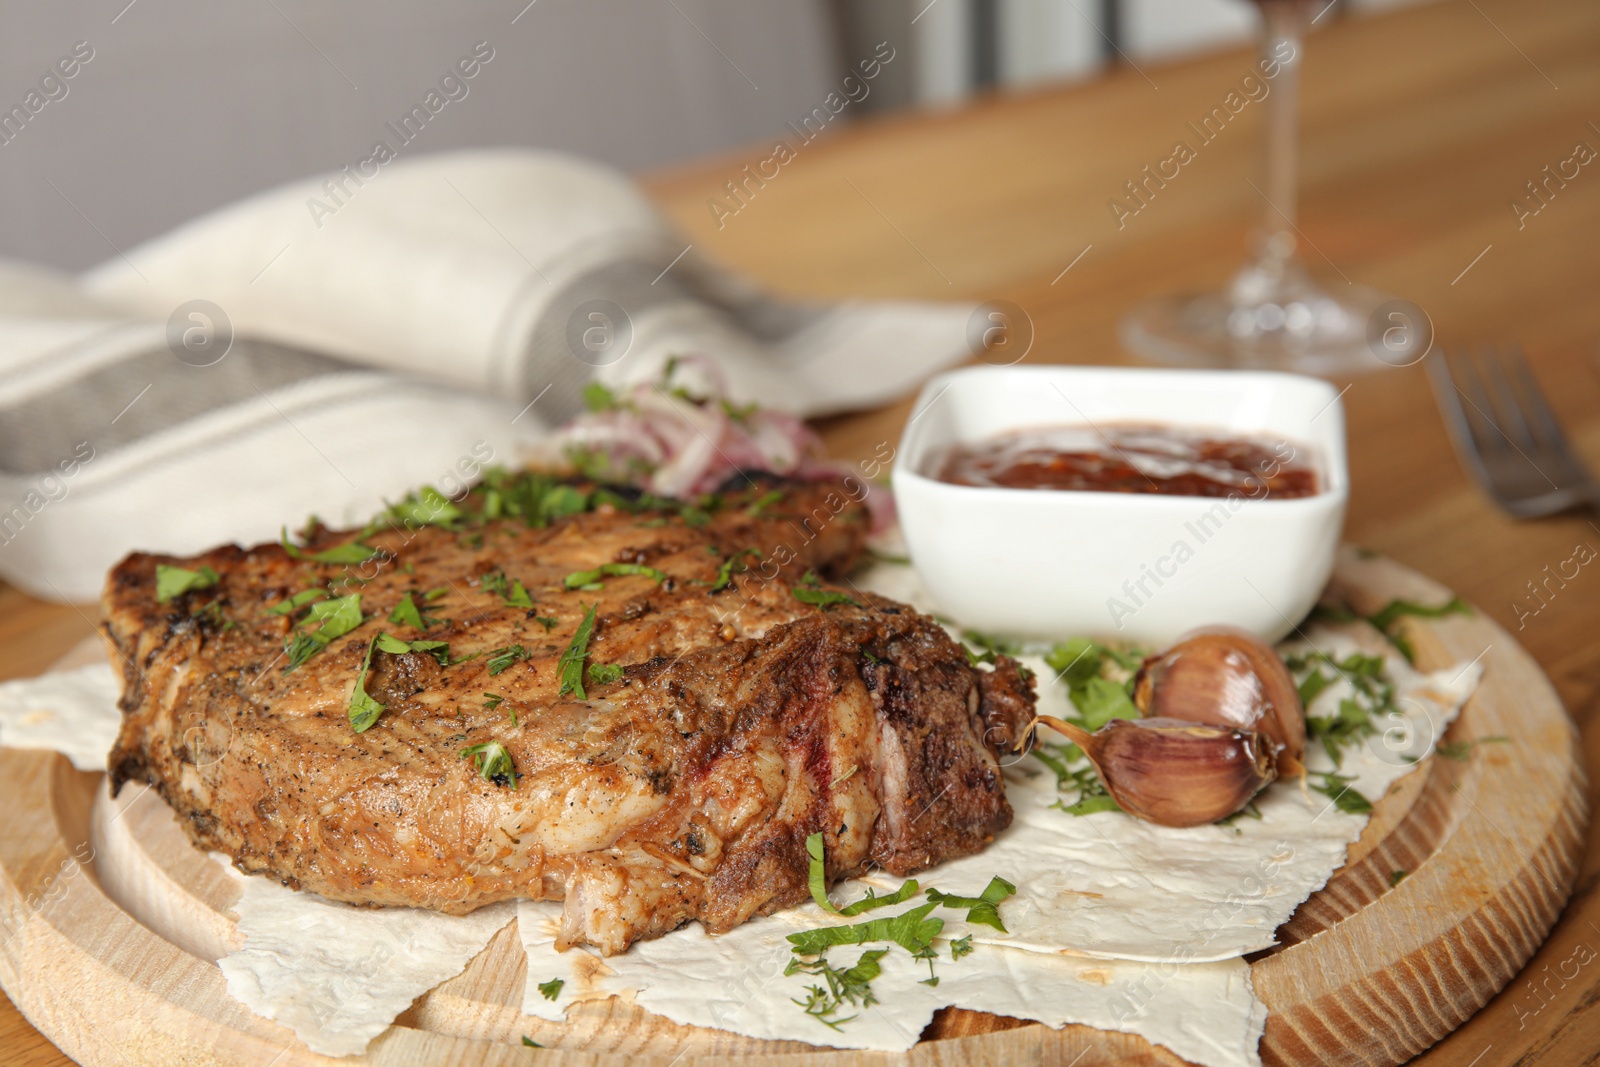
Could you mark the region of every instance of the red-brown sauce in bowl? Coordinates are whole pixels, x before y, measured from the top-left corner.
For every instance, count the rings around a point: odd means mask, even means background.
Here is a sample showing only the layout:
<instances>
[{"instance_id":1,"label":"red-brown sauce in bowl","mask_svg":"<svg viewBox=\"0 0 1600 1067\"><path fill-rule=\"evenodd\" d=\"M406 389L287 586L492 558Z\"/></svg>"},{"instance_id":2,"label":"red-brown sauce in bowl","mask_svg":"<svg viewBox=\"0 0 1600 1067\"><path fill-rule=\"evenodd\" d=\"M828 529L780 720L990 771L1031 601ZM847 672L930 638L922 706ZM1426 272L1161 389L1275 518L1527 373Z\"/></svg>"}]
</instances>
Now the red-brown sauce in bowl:
<instances>
[{"instance_id":1,"label":"red-brown sauce in bowl","mask_svg":"<svg viewBox=\"0 0 1600 1067\"><path fill-rule=\"evenodd\" d=\"M949 483L969 486L1222 497L1234 495L1288 499L1312 496L1321 491L1316 467L1308 447L1277 439L1221 435L1216 432L1157 425L1101 425L1097 427L1070 426L1026 428L975 443L951 447L934 465L934 478Z\"/></svg>"}]
</instances>

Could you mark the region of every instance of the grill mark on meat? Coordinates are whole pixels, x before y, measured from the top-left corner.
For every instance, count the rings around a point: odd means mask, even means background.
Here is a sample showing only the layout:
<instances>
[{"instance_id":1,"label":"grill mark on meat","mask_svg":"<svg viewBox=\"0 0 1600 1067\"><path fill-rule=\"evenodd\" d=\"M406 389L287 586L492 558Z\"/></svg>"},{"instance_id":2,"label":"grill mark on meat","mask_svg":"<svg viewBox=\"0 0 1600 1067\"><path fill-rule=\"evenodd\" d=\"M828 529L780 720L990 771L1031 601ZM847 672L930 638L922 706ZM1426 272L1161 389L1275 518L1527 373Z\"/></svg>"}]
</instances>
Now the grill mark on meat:
<instances>
[{"instance_id":1,"label":"grill mark on meat","mask_svg":"<svg viewBox=\"0 0 1600 1067\"><path fill-rule=\"evenodd\" d=\"M591 943L607 954L695 919L715 933L809 898L806 836L824 833L830 880L877 866L901 875L981 848L1011 821L995 756L1032 718L1032 683L1002 656L992 672L975 669L935 621L871 593L824 609L794 599L791 583L807 570L841 575L860 553L865 526L856 512L843 512L793 549L795 518L814 514L831 487L791 483L782 502L751 518L736 493L708 524L691 528L674 512L629 513L603 508L536 528L499 519L465 532L431 527L373 533L366 542L386 553L371 568L328 566L290 557L280 545L228 546L189 560L133 554L110 574L105 597L106 631L124 656L123 728L109 759L113 786L148 780L174 808L197 846L227 852L238 866L338 900L374 906L420 906L457 914L506 898L563 899L559 944ZM264 610L302 589L348 578L368 620L287 674L280 652L295 622ZM387 710L365 734L351 731L345 707L371 638L382 629L408 640L449 640L451 656L481 655L443 668L429 653L375 654L366 688ZM624 667L616 682L586 680L587 700L558 693L557 661L589 607L596 611L589 661ZM218 585L157 604L153 579L158 563L217 570ZM504 744L519 775L515 790L484 781L460 748L489 739ZM564 575L612 561L645 563L670 577L608 576L600 590L565 590ZM442 586L448 594L421 607L441 620L422 634L386 620L403 596ZM525 584L536 608L512 607L481 584L494 571ZM710 590L724 561L746 547L763 554L723 590ZM489 676L485 650L521 643L531 657ZM312 552L349 541L353 534L318 528L307 541Z\"/></svg>"}]
</instances>

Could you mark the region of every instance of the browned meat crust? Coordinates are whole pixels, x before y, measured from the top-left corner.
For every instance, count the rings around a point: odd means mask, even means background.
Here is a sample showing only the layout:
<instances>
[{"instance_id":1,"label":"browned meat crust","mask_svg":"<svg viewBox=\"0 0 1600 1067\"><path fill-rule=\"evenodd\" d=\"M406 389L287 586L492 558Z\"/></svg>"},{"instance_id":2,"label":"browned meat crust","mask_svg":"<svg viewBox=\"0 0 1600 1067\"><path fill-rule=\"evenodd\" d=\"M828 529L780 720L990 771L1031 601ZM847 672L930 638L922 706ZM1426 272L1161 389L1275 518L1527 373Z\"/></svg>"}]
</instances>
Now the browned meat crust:
<instances>
[{"instance_id":1,"label":"browned meat crust","mask_svg":"<svg viewBox=\"0 0 1600 1067\"><path fill-rule=\"evenodd\" d=\"M125 665L124 726L109 760L113 784L149 780L178 812L197 846L228 852L239 866L341 901L462 912L510 898L564 899L563 943L588 942L609 953L697 918L715 932L807 898L806 836L825 833L830 878L878 866L900 875L980 849L1011 819L994 753L1023 730L1032 714L1032 684L1004 657L992 672L974 668L938 624L907 607L844 585L802 583L804 603L794 586L809 569L842 576L863 547L864 513L836 487L811 483L730 493L711 516L669 508L627 509L619 499L543 525L483 515L498 509L479 486L452 524L366 532L379 557L355 566L293 558L281 545L227 546L189 560L134 554L113 569L104 598L105 626ZM308 629L305 607L279 616L267 612L300 590L330 588L336 596L359 592L363 623L287 672L285 642ZM387 706L373 727L357 734L346 715L359 670L376 634L449 643L447 667L428 651L375 652L365 691ZM562 691L560 658L593 607L584 696ZM157 602L157 565L215 570L217 583ZM486 780L461 750L490 741L502 744L515 773ZM638 564L660 573L604 575L599 589L567 589L566 576L608 563ZM390 618L408 594L425 617L422 631ZM319 530L306 552L350 542L354 533ZM490 655L518 645L526 658Z\"/></svg>"}]
</instances>

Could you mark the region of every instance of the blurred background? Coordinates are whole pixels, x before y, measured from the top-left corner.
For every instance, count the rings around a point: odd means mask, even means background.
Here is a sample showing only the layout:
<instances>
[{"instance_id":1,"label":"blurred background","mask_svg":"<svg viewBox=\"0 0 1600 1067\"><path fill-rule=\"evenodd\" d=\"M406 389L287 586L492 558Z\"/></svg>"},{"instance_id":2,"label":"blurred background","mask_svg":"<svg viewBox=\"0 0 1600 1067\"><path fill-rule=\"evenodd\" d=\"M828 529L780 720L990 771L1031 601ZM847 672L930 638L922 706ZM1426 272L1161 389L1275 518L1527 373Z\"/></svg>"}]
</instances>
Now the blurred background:
<instances>
[{"instance_id":1,"label":"blurred background","mask_svg":"<svg viewBox=\"0 0 1600 1067\"><path fill-rule=\"evenodd\" d=\"M953 107L972 96L1094 77L1113 64L1137 64L1245 43L1257 32L1257 10L1237 0L678 0L646 5L627 0L472 0L443 5L415 0L280 0L224 5L195 0L99 0L50 3L7 0L0 58L6 73L0 158L0 254L62 268L81 269L221 205L296 177L353 163L416 109L456 61L484 41L492 54L479 75L460 84L443 110L407 127L416 152L505 144L568 149L633 171L759 142L803 121L850 70L888 41L894 54L829 128L898 109ZM91 57L47 96L27 94L75 46ZM1331 0L1328 14L1413 3L1419 0Z\"/></svg>"}]
</instances>

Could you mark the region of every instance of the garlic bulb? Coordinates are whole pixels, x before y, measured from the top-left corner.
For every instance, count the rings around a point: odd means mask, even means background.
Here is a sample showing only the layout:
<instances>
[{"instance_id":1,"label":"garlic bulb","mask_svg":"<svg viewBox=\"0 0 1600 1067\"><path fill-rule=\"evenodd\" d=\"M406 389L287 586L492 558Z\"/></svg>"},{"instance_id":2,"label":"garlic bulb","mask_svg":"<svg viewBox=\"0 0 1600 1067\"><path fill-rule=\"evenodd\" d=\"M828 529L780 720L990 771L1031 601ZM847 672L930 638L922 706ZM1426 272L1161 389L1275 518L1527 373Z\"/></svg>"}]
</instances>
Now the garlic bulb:
<instances>
[{"instance_id":1,"label":"garlic bulb","mask_svg":"<svg viewBox=\"0 0 1600 1067\"><path fill-rule=\"evenodd\" d=\"M1168 718L1114 719L1093 734L1074 724L1044 715L1035 720L1067 736L1084 751L1112 798L1128 813L1151 822L1174 827L1188 827L1212 822L1238 812L1276 776L1273 741L1259 732Z\"/></svg>"},{"instance_id":2,"label":"garlic bulb","mask_svg":"<svg viewBox=\"0 0 1600 1067\"><path fill-rule=\"evenodd\" d=\"M1272 741L1277 771L1284 776L1302 774L1306 732L1304 712L1294 678L1275 650L1246 630L1216 625L1191 632L1166 650L1146 658L1135 676L1132 699L1143 715L1232 728L1263 734Z\"/></svg>"}]
</instances>

